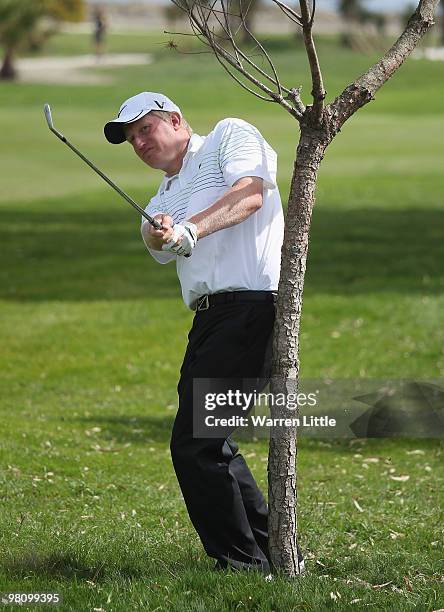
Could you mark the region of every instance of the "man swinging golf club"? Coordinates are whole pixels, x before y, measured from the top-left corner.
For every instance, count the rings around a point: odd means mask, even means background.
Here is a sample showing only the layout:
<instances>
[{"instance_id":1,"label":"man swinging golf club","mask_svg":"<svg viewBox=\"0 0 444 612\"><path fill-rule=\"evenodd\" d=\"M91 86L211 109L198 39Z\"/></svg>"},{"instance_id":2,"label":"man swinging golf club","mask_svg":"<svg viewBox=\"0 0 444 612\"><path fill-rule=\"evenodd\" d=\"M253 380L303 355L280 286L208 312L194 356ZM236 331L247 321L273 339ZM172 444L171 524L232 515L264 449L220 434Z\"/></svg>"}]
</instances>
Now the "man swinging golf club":
<instances>
[{"instance_id":1,"label":"man swinging golf club","mask_svg":"<svg viewBox=\"0 0 444 612\"><path fill-rule=\"evenodd\" d=\"M158 190L145 211L161 223L162 229L157 229L142 218L142 237L149 251L157 262L164 264L175 261L185 303L196 311L178 383L179 406L172 433L170 453L190 518L208 555L217 559L216 568L259 569L268 574L270 570L267 531L267 505L237 445L228 437L197 437L193 435L193 379L255 379L262 375L275 319L274 297L278 287L284 221L280 197L276 181L276 155L255 127L239 119L223 119L205 138L193 133L178 107L166 96L158 93L144 92L127 99L121 106L117 117L105 125L104 132L108 142L115 144L129 142L140 159L149 166L165 173Z\"/></svg>"}]
</instances>

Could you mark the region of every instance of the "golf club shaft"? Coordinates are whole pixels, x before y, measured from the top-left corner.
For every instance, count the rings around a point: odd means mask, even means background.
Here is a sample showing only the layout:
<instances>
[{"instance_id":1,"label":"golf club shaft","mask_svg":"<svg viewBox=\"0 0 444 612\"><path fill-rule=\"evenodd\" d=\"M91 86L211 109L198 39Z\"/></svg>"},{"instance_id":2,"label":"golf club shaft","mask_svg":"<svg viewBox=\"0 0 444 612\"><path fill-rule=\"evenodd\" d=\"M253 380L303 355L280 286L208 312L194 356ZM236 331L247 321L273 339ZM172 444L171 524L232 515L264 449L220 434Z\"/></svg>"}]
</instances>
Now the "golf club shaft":
<instances>
[{"instance_id":1,"label":"golf club shaft","mask_svg":"<svg viewBox=\"0 0 444 612\"><path fill-rule=\"evenodd\" d=\"M148 221L157 229L162 229L162 225L156 220L148 214L127 194L112 181L98 168L89 160L73 145L67 140L65 136L56 130L53 126L48 124L50 130L76 154L93 170L106 182Z\"/></svg>"}]
</instances>

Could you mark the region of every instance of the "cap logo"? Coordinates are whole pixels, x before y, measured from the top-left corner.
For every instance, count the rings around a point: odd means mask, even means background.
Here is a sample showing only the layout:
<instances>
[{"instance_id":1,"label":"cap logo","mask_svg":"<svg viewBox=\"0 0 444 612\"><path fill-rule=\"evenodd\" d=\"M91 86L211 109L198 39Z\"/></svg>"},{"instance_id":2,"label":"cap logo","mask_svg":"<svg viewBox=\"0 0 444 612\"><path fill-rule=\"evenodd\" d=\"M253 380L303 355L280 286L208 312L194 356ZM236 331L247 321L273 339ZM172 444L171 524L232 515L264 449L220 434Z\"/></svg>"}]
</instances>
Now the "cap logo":
<instances>
[{"instance_id":1,"label":"cap logo","mask_svg":"<svg viewBox=\"0 0 444 612\"><path fill-rule=\"evenodd\" d=\"M119 118L124 109L128 106L126 105L124 105L120 110L117 116Z\"/></svg>"},{"instance_id":2,"label":"cap logo","mask_svg":"<svg viewBox=\"0 0 444 612\"><path fill-rule=\"evenodd\" d=\"M154 101L160 109L163 109L164 107L165 102L160 103L156 100L154 100Z\"/></svg>"}]
</instances>

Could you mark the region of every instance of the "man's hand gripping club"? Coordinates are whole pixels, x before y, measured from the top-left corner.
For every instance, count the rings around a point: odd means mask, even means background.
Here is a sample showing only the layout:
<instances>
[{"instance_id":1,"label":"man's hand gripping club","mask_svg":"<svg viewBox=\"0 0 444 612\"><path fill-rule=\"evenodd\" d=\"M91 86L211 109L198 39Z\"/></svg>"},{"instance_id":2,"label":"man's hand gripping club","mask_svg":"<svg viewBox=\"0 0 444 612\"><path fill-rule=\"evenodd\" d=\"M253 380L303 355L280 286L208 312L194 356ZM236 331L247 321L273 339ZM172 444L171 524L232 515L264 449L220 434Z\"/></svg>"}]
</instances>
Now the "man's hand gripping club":
<instances>
[{"instance_id":1,"label":"man's hand gripping club","mask_svg":"<svg viewBox=\"0 0 444 612\"><path fill-rule=\"evenodd\" d=\"M181 256L189 257L197 242L197 230L196 225L188 221L186 221L181 224L175 224L171 216L162 214L158 214L153 218L161 223L162 229L158 230L148 223L144 223L142 227L142 234L145 241L148 246L153 249L167 251L174 253Z\"/></svg>"}]
</instances>

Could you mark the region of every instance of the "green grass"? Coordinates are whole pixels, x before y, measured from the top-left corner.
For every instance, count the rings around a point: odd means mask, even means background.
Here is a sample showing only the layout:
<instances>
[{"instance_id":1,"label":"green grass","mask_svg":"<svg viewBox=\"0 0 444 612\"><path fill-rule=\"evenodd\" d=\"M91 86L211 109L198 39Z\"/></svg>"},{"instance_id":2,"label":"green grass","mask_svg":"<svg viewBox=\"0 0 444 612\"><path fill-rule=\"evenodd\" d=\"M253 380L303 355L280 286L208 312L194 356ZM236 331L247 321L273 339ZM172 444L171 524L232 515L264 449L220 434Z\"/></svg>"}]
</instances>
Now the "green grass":
<instances>
[{"instance_id":1,"label":"green grass","mask_svg":"<svg viewBox=\"0 0 444 612\"><path fill-rule=\"evenodd\" d=\"M176 405L175 384L192 315L181 302L174 266L157 266L145 252L139 234L139 221L130 209L48 131L42 113L43 102L51 102L56 126L116 181L142 202L155 190L159 175L143 167L126 147L113 147L103 142L102 127L125 97L143 89L163 91L178 101L196 131L204 134L223 116L241 116L258 125L280 155L280 190L286 199L298 133L297 125L281 110L252 98L229 81L209 56L170 55L154 37L111 38L111 50L140 51L143 44L157 59L150 66L111 70L112 86L0 85L2 173L0 199L2 266L0 273L1 394L0 481L0 591L55 591L64 594L63 610L322 610L327 609L434 610L444 606L440 585L442 518L439 508L442 485L442 444L434 440L325 441L301 439L299 449L299 530L303 550L307 554L308 575L291 583L281 578L268 585L258 575L214 574L189 521L169 459L168 442ZM303 377L443 378L444 374L442 319L443 305L442 115L443 67L438 63L409 61L369 106L352 119L327 152L320 173L307 273L301 341ZM323 40L319 50L330 98L368 65L370 58L351 55ZM302 53L286 49L275 39L269 41L288 85L307 84ZM242 448L262 488L266 489L266 442L242 442ZM51 53L87 52L85 37L65 36L53 39ZM410 475L406 482L393 481L390 475Z\"/></svg>"}]
</instances>

